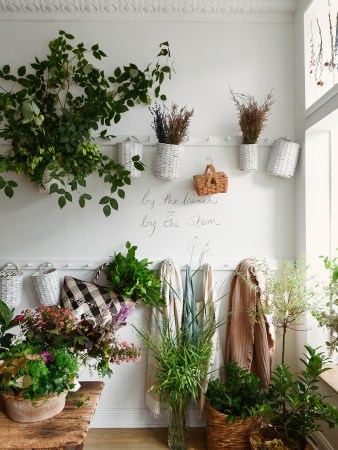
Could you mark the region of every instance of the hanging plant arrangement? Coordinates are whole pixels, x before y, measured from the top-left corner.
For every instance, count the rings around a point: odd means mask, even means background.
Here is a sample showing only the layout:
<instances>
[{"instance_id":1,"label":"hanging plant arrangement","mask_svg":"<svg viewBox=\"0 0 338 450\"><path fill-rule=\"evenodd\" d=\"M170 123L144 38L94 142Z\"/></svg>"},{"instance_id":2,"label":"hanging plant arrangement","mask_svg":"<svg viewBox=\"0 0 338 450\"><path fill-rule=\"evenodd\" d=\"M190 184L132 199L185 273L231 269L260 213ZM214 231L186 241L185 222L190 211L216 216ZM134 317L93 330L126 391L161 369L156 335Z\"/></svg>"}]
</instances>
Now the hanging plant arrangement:
<instances>
[{"instance_id":1,"label":"hanging plant arrangement","mask_svg":"<svg viewBox=\"0 0 338 450\"><path fill-rule=\"evenodd\" d=\"M11 141L11 149L0 157L0 188L8 198L13 197L17 183L6 176L7 172L21 173L38 186L44 188L43 180L48 178L49 193L58 195L58 203L61 209L77 195L80 207L84 207L87 201L92 199L91 195L85 192L87 176L95 172L108 184L108 193L100 199L105 216L110 216L112 209L118 210L118 200L125 197L124 186L131 184L130 171L107 156L102 154L97 143L93 141L92 131L99 133L100 137L106 139L110 137L105 127L120 121L121 115L139 103L149 104L152 94L165 100L165 95L160 95L161 86L165 78L171 76L171 67L167 64L170 57L169 43L165 42L161 44L157 62L153 67L149 64L143 71L134 64L116 68L112 76L107 76L103 70L96 67L92 63L95 59L100 60L106 56L97 43L87 50L83 43L73 44L74 36L63 31L59 31L59 37L49 42L49 53L44 60L35 59L30 71L23 65L14 76L9 65L2 66L0 73L0 138ZM139 156L133 157L135 167L139 170L145 170ZM159 63L162 57L166 58L164 64Z\"/></svg>"}]
</instances>

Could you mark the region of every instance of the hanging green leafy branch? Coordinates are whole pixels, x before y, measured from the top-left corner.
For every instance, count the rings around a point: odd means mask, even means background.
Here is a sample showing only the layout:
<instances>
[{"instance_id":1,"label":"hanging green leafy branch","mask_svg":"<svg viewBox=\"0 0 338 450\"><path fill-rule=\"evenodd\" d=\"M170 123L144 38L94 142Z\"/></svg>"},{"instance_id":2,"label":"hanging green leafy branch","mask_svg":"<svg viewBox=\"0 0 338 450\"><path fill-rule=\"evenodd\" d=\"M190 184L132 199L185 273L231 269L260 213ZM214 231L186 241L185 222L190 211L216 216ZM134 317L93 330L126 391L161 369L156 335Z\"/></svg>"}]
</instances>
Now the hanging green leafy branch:
<instances>
[{"instance_id":1,"label":"hanging green leafy branch","mask_svg":"<svg viewBox=\"0 0 338 450\"><path fill-rule=\"evenodd\" d=\"M16 181L6 179L6 172L21 173L38 186L43 187L45 178L49 178L50 194L58 194L58 203L61 208L73 200L73 195L77 193L79 205L83 207L93 197L85 192L87 176L95 172L109 185L110 194L100 200L105 216L110 215L112 209L118 209L118 200L125 197L124 186L130 184L130 172L101 153L98 145L93 141L93 131L105 139L110 137L105 127L118 123L124 113L139 103L150 104L152 94L157 98L166 99L165 95L161 94L161 86L166 77L171 77L172 68L169 64L170 52L168 41L161 44L156 64L147 66L143 71L134 64L116 68L112 76L107 76L103 70L94 66L93 60L100 60L106 56L97 43L88 49L81 43L73 45L74 36L59 30L59 37L49 43L49 53L44 60L35 59L30 71L22 65L14 76L9 65L4 65L0 71L0 138L11 141L11 149L0 157L0 188L6 196L11 198L17 185ZM139 170L144 170L144 164L135 156L134 163ZM160 62L164 58L164 65Z\"/></svg>"}]
</instances>

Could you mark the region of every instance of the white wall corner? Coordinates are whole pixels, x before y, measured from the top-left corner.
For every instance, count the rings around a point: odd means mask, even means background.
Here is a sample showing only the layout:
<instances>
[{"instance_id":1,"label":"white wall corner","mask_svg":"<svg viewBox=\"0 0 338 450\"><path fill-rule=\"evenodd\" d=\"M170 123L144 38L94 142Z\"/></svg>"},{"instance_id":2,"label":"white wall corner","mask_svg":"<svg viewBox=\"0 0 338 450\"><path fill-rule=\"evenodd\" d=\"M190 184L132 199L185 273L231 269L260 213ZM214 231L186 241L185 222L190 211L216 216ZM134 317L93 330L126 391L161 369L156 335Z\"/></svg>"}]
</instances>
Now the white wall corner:
<instances>
[{"instance_id":1,"label":"white wall corner","mask_svg":"<svg viewBox=\"0 0 338 450\"><path fill-rule=\"evenodd\" d=\"M236 21L259 21L292 22L294 13L297 8L297 0L180 0L71 0L0 0L0 20L72 20L134 20L193 21L208 22L213 21L217 22Z\"/></svg>"}]
</instances>

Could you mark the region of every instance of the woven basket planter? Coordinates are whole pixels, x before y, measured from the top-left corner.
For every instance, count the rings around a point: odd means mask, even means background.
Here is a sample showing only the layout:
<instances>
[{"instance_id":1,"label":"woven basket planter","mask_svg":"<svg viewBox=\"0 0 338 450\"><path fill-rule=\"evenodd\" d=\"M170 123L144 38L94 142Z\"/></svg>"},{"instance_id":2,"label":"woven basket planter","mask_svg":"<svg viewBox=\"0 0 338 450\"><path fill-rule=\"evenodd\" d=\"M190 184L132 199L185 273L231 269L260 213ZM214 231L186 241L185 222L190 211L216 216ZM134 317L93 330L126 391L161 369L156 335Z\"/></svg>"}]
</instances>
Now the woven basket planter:
<instances>
[{"instance_id":1,"label":"woven basket planter","mask_svg":"<svg viewBox=\"0 0 338 450\"><path fill-rule=\"evenodd\" d=\"M293 177L296 167L299 155L300 149L300 145L296 143L281 139L279 139L274 142L269 158L267 169L267 173L271 175L287 178Z\"/></svg>"},{"instance_id":2,"label":"woven basket planter","mask_svg":"<svg viewBox=\"0 0 338 450\"><path fill-rule=\"evenodd\" d=\"M179 178L179 174L180 162L183 146L159 143L157 145L155 160L154 170L154 174L156 177L168 180L174 180Z\"/></svg>"},{"instance_id":3,"label":"woven basket planter","mask_svg":"<svg viewBox=\"0 0 338 450\"><path fill-rule=\"evenodd\" d=\"M51 263L44 263L39 267L39 271L33 274L32 277L33 285L40 303L45 306L53 306L58 305L60 301L61 291L59 278L57 269L53 267Z\"/></svg>"},{"instance_id":4,"label":"woven basket planter","mask_svg":"<svg viewBox=\"0 0 338 450\"><path fill-rule=\"evenodd\" d=\"M4 301L9 308L14 308L18 307L21 302L22 298L22 292L23 272L20 272L18 266L13 262L9 262L4 266L0 268L0 299Z\"/></svg>"},{"instance_id":5,"label":"woven basket planter","mask_svg":"<svg viewBox=\"0 0 338 450\"><path fill-rule=\"evenodd\" d=\"M208 406L207 409L207 446L208 450L230 449L233 450L247 450L250 446L250 433L259 426L260 420L259 418L247 418L244 422L241 418L236 419L234 423L230 422L226 423L227 416Z\"/></svg>"},{"instance_id":6,"label":"woven basket planter","mask_svg":"<svg viewBox=\"0 0 338 450\"><path fill-rule=\"evenodd\" d=\"M137 142L125 142L117 144L117 153L116 158L118 164L122 164L127 170L131 172L130 176L133 178L140 177L141 171L135 168L134 163L132 157L136 156L140 156L140 159L142 159L143 151L143 145Z\"/></svg>"},{"instance_id":7,"label":"woven basket planter","mask_svg":"<svg viewBox=\"0 0 338 450\"><path fill-rule=\"evenodd\" d=\"M257 144L242 144L240 147L240 169L244 171L256 171L258 167L258 148Z\"/></svg>"}]
</instances>

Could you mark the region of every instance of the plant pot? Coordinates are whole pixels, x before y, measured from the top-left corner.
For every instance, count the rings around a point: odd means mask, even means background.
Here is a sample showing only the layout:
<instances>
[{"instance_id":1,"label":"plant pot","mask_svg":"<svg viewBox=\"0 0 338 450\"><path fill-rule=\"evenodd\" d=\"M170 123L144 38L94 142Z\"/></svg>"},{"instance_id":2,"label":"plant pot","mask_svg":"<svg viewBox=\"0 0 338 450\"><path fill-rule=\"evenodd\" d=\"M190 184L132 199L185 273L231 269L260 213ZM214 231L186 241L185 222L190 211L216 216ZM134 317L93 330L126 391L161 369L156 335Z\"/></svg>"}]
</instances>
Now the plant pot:
<instances>
[{"instance_id":1,"label":"plant pot","mask_svg":"<svg viewBox=\"0 0 338 450\"><path fill-rule=\"evenodd\" d=\"M118 164L122 164L127 170L131 172L130 175L133 178L140 177L141 171L135 168L134 163L132 157L136 156L140 156L141 160L143 153L143 145L137 142L125 142L117 144L117 154L116 156Z\"/></svg>"},{"instance_id":2,"label":"plant pot","mask_svg":"<svg viewBox=\"0 0 338 450\"><path fill-rule=\"evenodd\" d=\"M35 273L31 276L36 293L37 296L41 305L46 306L57 306L60 302L61 289L58 271L51 263L44 263L39 266L39 271Z\"/></svg>"},{"instance_id":3,"label":"plant pot","mask_svg":"<svg viewBox=\"0 0 338 450\"><path fill-rule=\"evenodd\" d=\"M236 419L234 423L230 421L226 422L228 416L219 412L210 406L207 406L207 446L208 450L228 449L237 450L244 450L248 448L250 444L250 435L252 431L256 429L260 422L260 418L247 418L245 421L240 418Z\"/></svg>"},{"instance_id":4,"label":"plant pot","mask_svg":"<svg viewBox=\"0 0 338 450\"><path fill-rule=\"evenodd\" d=\"M188 394L182 394L174 401L170 401L169 406L169 414L168 437L168 445L171 450L187 450L188 448L189 438L187 422L188 414Z\"/></svg>"},{"instance_id":5,"label":"plant pot","mask_svg":"<svg viewBox=\"0 0 338 450\"><path fill-rule=\"evenodd\" d=\"M242 144L240 147L240 169L244 171L256 171L258 167L258 148L257 144Z\"/></svg>"},{"instance_id":6,"label":"plant pot","mask_svg":"<svg viewBox=\"0 0 338 450\"><path fill-rule=\"evenodd\" d=\"M295 430L289 430L288 435L286 435L284 428L280 427L266 426L267 427L262 427L252 432L250 436L250 444L252 450L262 450L268 449L277 450L280 448L292 450L306 450L312 448L307 445L306 438Z\"/></svg>"},{"instance_id":7,"label":"plant pot","mask_svg":"<svg viewBox=\"0 0 338 450\"><path fill-rule=\"evenodd\" d=\"M282 139L277 139L273 144L271 152L269 158L267 169L267 173L271 175L287 178L293 177L296 167L299 155L300 150L300 146L299 144Z\"/></svg>"},{"instance_id":8,"label":"plant pot","mask_svg":"<svg viewBox=\"0 0 338 450\"><path fill-rule=\"evenodd\" d=\"M154 175L159 178L170 180L178 179L179 175L180 161L183 147L179 145L175 145L159 143L157 145L155 160L154 171Z\"/></svg>"},{"instance_id":9,"label":"plant pot","mask_svg":"<svg viewBox=\"0 0 338 450\"><path fill-rule=\"evenodd\" d=\"M14 421L24 423L42 421L50 418L60 413L64 409L67 392L62 392L64 393L51 395L34 400L29 400L6 394L2 395L8 417Z\"/></svg>"}]
</instances>

